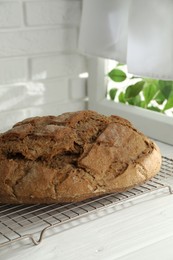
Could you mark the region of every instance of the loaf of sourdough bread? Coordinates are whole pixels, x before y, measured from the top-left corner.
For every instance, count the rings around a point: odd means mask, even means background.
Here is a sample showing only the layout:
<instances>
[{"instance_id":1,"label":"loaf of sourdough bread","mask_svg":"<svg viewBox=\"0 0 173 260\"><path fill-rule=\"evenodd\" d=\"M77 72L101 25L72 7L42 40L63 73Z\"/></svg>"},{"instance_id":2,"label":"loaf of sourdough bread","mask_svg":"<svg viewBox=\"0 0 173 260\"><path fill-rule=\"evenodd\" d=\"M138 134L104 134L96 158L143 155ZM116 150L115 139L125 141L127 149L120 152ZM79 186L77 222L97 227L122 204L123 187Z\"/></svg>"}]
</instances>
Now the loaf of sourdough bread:
<instances>
[{"instance_id":1,"label":"loaf of sourdough bread","mask_svg":"<svg viewBox=\"0 0 173 260\"><path fill-rule=\"evenodd\" d=\"M0 135L0 203L9 203L13 204L20 203L32 204L37 203L54 203L75 202L100 195L116 192L121 192L133 187L141 184L153 177L160 170L161 162L161 155L159 149L155 143L133 127L131 123L125 119L117 116L105 116L95 112L86 110L88 111L69 112L58 116L48 116L29 118L22 121L14 125L12 129Z\"/></svg>"}]
</instances>

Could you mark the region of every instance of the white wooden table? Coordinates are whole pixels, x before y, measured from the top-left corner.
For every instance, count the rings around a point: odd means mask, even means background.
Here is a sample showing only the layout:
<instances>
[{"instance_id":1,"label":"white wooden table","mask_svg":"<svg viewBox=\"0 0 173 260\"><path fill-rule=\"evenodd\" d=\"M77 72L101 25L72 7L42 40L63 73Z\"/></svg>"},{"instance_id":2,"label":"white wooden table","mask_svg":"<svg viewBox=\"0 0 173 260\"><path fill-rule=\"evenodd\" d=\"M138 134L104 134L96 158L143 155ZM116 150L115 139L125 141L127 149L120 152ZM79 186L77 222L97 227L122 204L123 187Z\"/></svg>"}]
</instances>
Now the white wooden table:
<instances>
[{"instance_id":1,"label":"white wooden table","mask_svg":"<svg viewBox=\"0 0 173 260\"><path fill-rule=\"evenodd\" d=\"M25 242L18 242L0 249L0 260L18 260L22 259L27 260L33 259L52 260L98 260L151 260L155 259L160 260L173 260L173 195L168 194L149 199L142 202L131 205L128 204L120 207L118 211L115 205L115 207L101 211L97 214L90 214L89 216L73 222L67 227L62 227L56 233L56 230L43 240L41 244L37 246L33 246L27 239ZM173 147L164 144L158 143L163 155L173 159Z\"/></svg>"}]
</instances>

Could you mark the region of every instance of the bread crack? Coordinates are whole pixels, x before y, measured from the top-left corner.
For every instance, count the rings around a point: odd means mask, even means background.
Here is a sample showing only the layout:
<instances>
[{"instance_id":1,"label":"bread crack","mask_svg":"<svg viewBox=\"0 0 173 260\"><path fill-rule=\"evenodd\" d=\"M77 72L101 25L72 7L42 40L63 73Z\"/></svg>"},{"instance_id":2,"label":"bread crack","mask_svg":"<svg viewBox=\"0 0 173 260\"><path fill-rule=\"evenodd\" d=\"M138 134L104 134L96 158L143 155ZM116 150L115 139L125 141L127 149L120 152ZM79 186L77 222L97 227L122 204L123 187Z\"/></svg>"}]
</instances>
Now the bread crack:
<instances>
[{"instance_id":1,"label":"bread crack","mask_svg":"<svg viewBox=\"0 0 173 260\"><path fill-rule=\"evenodd\" d=\"M20 152L15 153L11 152L8 152L6 155L7 159L20 160L24 160L25 158L25 156Z\"/></svg>"},{"instance_id":2,"label":"bread crack","mask_svg":"<svg viewBox=\"0 0 173 260\"><path fill-rule=\"evenodd\" d=\"M146 168L140 163L138 161L137 166L138 164L138 170L140 173L145 179L146 181L148 178L148 176ZM140 165L140 169L139 167Z\"/></svg>"}]
</instances>

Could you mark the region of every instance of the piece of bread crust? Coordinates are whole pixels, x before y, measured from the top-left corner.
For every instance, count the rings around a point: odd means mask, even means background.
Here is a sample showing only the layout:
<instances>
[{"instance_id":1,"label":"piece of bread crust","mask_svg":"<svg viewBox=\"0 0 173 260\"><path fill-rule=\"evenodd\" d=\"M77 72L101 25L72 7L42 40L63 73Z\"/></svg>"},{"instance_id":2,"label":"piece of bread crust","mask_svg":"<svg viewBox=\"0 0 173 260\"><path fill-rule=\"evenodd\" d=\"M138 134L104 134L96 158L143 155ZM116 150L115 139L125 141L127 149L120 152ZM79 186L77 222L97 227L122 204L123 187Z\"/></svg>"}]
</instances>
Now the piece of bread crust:
<instances>
[{"instance_id":1,"label":"piece of bread crust","mask_svg":"<svg viewBox=\"0 0 173 260\"><path fill-rule=\"evenodd\" d=\"M0 135L0 203L22 204L76 202L101 195L116 192L122 192L138 185L142 184L153 177L159 172L161 165L161 154L157 145L143 134L135 129L130 122L123 118L116 116L105 116L93 111L82 111L66 113L58 116L48 116L29 118L15 124L13 128L6 132Z\"/></svg>"}]
</instances>

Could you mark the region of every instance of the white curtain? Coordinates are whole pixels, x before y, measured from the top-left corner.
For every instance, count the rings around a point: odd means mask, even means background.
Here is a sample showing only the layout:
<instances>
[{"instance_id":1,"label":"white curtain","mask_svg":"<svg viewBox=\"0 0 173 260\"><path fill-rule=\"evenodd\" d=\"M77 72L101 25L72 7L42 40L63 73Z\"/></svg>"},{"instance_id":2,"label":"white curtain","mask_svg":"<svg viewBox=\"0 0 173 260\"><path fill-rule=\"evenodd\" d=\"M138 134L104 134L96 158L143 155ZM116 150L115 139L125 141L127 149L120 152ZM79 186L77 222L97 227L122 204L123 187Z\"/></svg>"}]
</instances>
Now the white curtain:
<instances>
[{"instance_id":1,"label":"white curtain","mask_svg":"<svg viewBox=\"0 0 173 260\"><path fill-rule=\"evenodd\" d=\"M169 80L173 80L173 0L83 0L83 7L80 31L79 40L79 48L83 53L91 55L113 59L122 63L126 63L128 67L128 72L138 76L156 78Z\"/></svg>"}]
</instances>

